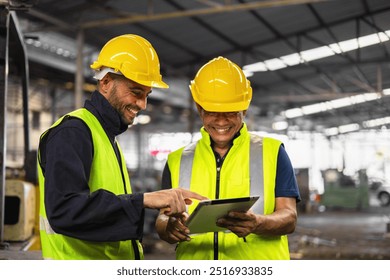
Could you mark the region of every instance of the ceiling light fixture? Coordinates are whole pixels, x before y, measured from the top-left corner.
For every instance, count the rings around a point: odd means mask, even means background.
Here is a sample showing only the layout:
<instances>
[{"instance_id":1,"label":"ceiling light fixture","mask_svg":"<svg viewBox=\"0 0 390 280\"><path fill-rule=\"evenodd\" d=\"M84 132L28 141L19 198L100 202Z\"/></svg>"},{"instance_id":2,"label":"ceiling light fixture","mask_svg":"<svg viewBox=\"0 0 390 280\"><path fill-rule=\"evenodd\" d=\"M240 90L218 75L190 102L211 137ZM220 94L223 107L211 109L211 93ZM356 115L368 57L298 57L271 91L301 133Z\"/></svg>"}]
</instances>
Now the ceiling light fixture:
<instances>
[{"instance_id":1,"label":"ceiling light fixture","mask_svg":"<svg viewBox=\"0 0 390 280\"><path fill-rule=\"evenodd\" d=\"M339 134L351 132L359 130L362 128L367 128L380 127L385 125L390 124L390 116L385 116L387 117L373 119L365 121L362 122L362 125L355 123L343 125L341 126L328 128L324 130L324 134L327 136L334 136Z\"/></svg>"},{"instance_id":2,"label":"ceiling light fixture","mask_svg":"<svg viewBox=\"0 0 390 280\"><path fill-rule=\"evenodd\" d=\"M353 124L340 125L342 126L328 128L324 130L324 132L326 136L334 136L340 134L352 132L357 131L360 129L360 125L356 123L351 123Z\"/></svg>"},{"instance_id":3,"label":"ceiling light fixture","mask_svg":"<svg viewBox=\"0 0 390 280\"><path fill-rule=\"evenodd\" d=\"M381 118L380 118L369 120L363 122L363 127L368 128L376 127L378 126L382 126L388 124L390 124L390 116L385 117Z\"/></svg>"},{"instance_id":4,"label":"ceiling light fixture","mask_svg":"<svg viewBox=\"0 0 390 280\"><path fill-rule=\"evenodd\" d=\"M288 122L284 121L277 121L272 123L272 129L275 130L279 131L282 130L286 130L289 126Z\"/></svg>"},{"instance_id":5,"label":"ceiling light fixture","mask_svg":"<svg viewBox=\"0 0 390 280\"><path fill-rule=\"evenodd\" d=\"M389 41L390 37L390 30L383 32L375 33L357 38L347 40L336 43L307 50L267 60L243 66L243 70L247 77L252 76L254 72L258 72L273 71L285 68L291 66L293 66L328 57L338 54L343 53Z\"/></svg>"},{"instance_id":6,"label":"ceiling light fixture","mask_svg":"<svg viewBox=\"0 0 390 280\"><path fill-rule=\"evenodd\" d=\"M362 93L364 94L359 94L343 98L336 99L304 106L298 108L294 108L281 112L281 115L289 119L300 117L305 115L309 115L318 113L328 111L353 105L366 102L380 99L383 96L379 93ZM382 93L385 95L390 95L390 89L384 89Z\"/></svg>"}]
</instances>

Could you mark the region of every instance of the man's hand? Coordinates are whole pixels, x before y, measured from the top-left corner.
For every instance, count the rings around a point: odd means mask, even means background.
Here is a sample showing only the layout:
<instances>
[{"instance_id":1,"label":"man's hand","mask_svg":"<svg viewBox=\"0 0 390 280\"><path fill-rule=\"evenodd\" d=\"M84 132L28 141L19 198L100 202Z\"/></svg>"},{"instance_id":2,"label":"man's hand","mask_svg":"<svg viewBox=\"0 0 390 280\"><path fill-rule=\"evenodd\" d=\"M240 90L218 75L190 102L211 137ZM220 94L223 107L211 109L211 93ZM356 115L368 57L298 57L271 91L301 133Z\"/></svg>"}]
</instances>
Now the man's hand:
<instances>
[{"instance_id":1,"label":"man's hand","mask_svg":"<svg viewBox=\"0 0 390 280\"><path fill-rule=\"evenodd\" d=\"M239 237L244 237L251 233L255 232L259 224L260 215L258 218L252 211L245 212L241 212L231 211L228 215L217 220L217 226L224 227L230 230L234 233Z\"/></svg>"},{"instance_id":2,"label":"man's hand","mask_svg":"<svg viewBox=\"0 0 390 280\"><path fill-rule=\"evenodd\" d=\"M189 230L186 226L185 223L188 218L188 213L185 212L181 215L176 215L175 217L171 216L167 216L161 212L156 221L156 230L160 238L171 244L184 241L190 241L191 239L189 235Z\"/></svg>"},{"instance_id":3,"label":"man's hand","mask_svg":"<svg viewBox=\"0 0 390 280\"><path fill-rule=\"evenodd\" d=\"M194 192L184 189L176 188L174 189L164 190L146 193L144 195L144 207L154 209L165 209L165 214L169 216L180 214L186 211L186 205L190 205L192 203L191 199L204 200L208 198Z\"/></svg>"},{"instance_id":4,"label":"man's hand","mask_svg":"<svg viewBox=\"0 0 390 280\"><path fill-rule=\"evenodd\" d=\"M244 237L251 233L259 235L272 236L285 235L294 232L297 220L296 203L295 198L285 197L277 197L276 202L275 210L272 214L264 215L255 214L251 211L243 212L232 211L224 217L218 219L217 224L218 226L227 228L240 237Z\"/></svg>"}]
</instances>

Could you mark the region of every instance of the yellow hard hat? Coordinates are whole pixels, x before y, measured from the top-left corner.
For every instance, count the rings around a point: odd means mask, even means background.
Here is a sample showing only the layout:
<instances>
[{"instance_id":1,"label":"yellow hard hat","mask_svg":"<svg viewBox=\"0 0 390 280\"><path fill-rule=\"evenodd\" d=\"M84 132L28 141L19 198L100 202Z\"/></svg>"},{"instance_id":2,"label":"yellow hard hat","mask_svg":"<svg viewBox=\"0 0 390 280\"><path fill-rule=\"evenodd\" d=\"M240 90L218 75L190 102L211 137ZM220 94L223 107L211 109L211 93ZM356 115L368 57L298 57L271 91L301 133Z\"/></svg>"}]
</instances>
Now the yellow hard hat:
<instances>
[{"instance_id":1,"label":"yellow hard hat","mask_svg":"<svg viewBox=\"0 0 390 280\"><path fill-rule=\"evenodd\" d=\"M241 68L230 60L229 60L221 56L210 61L200 68L195 77L191 82L190 88L194 101L207 111L214 112L230 112L247 110L252 98L252 89L250 85L250 81L246 78Z\"/></svg>"},{"instance_id":2,"label":"yellow hard hat","mask_svg":"<svg viewBox=\"0 0 390 280\"><path fill-rule=\"evenodd\" d=\"M158 55L149 41L137 35L129 34L125 34L112 39L105 44L101 50L96 61L91 66L92 69L99 71L106 67L114 69L114 72L119 72L129 79L146 86L161 88L166 88L170 87L166 83L162 81L162 77L160 73L160 67Z\"/></svg>"}]
</instances>

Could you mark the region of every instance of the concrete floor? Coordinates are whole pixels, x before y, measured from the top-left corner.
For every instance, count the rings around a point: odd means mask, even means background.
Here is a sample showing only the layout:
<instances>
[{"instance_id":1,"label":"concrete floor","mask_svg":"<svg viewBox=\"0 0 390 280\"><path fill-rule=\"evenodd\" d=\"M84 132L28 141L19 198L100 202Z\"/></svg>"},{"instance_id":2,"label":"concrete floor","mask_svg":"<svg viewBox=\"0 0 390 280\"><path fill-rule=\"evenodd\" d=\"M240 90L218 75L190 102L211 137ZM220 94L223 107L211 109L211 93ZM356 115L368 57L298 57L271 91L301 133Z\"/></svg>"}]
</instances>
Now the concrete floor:
<instances>
[{"instance_id":1,"label":"concrete floor","mask_svg":"<svg viewBox=\"0 0 390 280\"><path fill-rule=\"evenodd\" d=\"M298 260L334 260L338 259L351 260L390 260L390 221L390 207L385 207L373 206L369 208L361 211L342 209L329 209L324 212L315 212L308 214L300 213L298 219L296 230L294 233L289 235L289 240L291 259ZM166 259L175 259L175 246L151 237L145 237L145 259L151 260Z\"/></svg>"},{"instance_id":2,"label":"concrete floor","mask_svg":"<svg viewBox=\"0 0 390 280\"><path fill-rule=\"evenodd\" d=\"M303 213L299 214L296 230L293 234L289 235L289 239L291 258L295 260L332 260L336 259L353 260L390 260L390 207L371 206L371 207L362 211L343 209L329 209L324 212L315 212L307 214ZM175 259L175 246L167 243L158 239L156 234L150 234L145 236L143 241L145 248L145 260L159 260L163 259L168 260ZM0 249L0 260L16 260L41 259L41 251L20 251L20 248L25 246L27 242L17 243L9 243L8 249Z\"/></svg>"},{"instance_id":3,"label":"concrete floor","mask_svg":"<svg viewBox=\"0 0 390 280\"><path fill-rule=\"evenodd\" d=\"M291 256L293 259L328 260L342 259L347 260L390 260L390 207L384 208L377 207L358 212L351 210L339 209L329 210L322 213L310 214L305 215L301 214L298 221L298 226L293 234L289 235Z\"/></svg>"}]
</instances>

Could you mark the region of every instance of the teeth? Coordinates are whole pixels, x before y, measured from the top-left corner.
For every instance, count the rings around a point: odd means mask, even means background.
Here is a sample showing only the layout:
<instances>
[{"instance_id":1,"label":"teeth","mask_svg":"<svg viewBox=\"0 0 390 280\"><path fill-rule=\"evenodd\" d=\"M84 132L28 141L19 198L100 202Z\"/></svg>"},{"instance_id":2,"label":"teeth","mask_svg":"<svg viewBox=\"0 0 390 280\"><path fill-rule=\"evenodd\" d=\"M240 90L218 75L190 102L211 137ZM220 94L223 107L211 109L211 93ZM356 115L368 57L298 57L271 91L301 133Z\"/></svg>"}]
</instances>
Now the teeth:
<instances>
[{"instance_id":1,"label":"teeth","mask_svg":"<svg viewBox=\"0 0 390 280\"><path fill-rule=\"evenodd\" d=\"M139 112L133 109L129 108L127 110L134 114L135 115Z\"/></svg>"},{"instance_id":2,"label":"teeth","mask_svg":"<svg viewBox=\"0 0 390 280\"><path fill-rule=\"evenodd\" d=\"M227 131L230 129L228 128L215 128L217 131L218 132L222 133Z\"/></svg>"}]
</instances>

